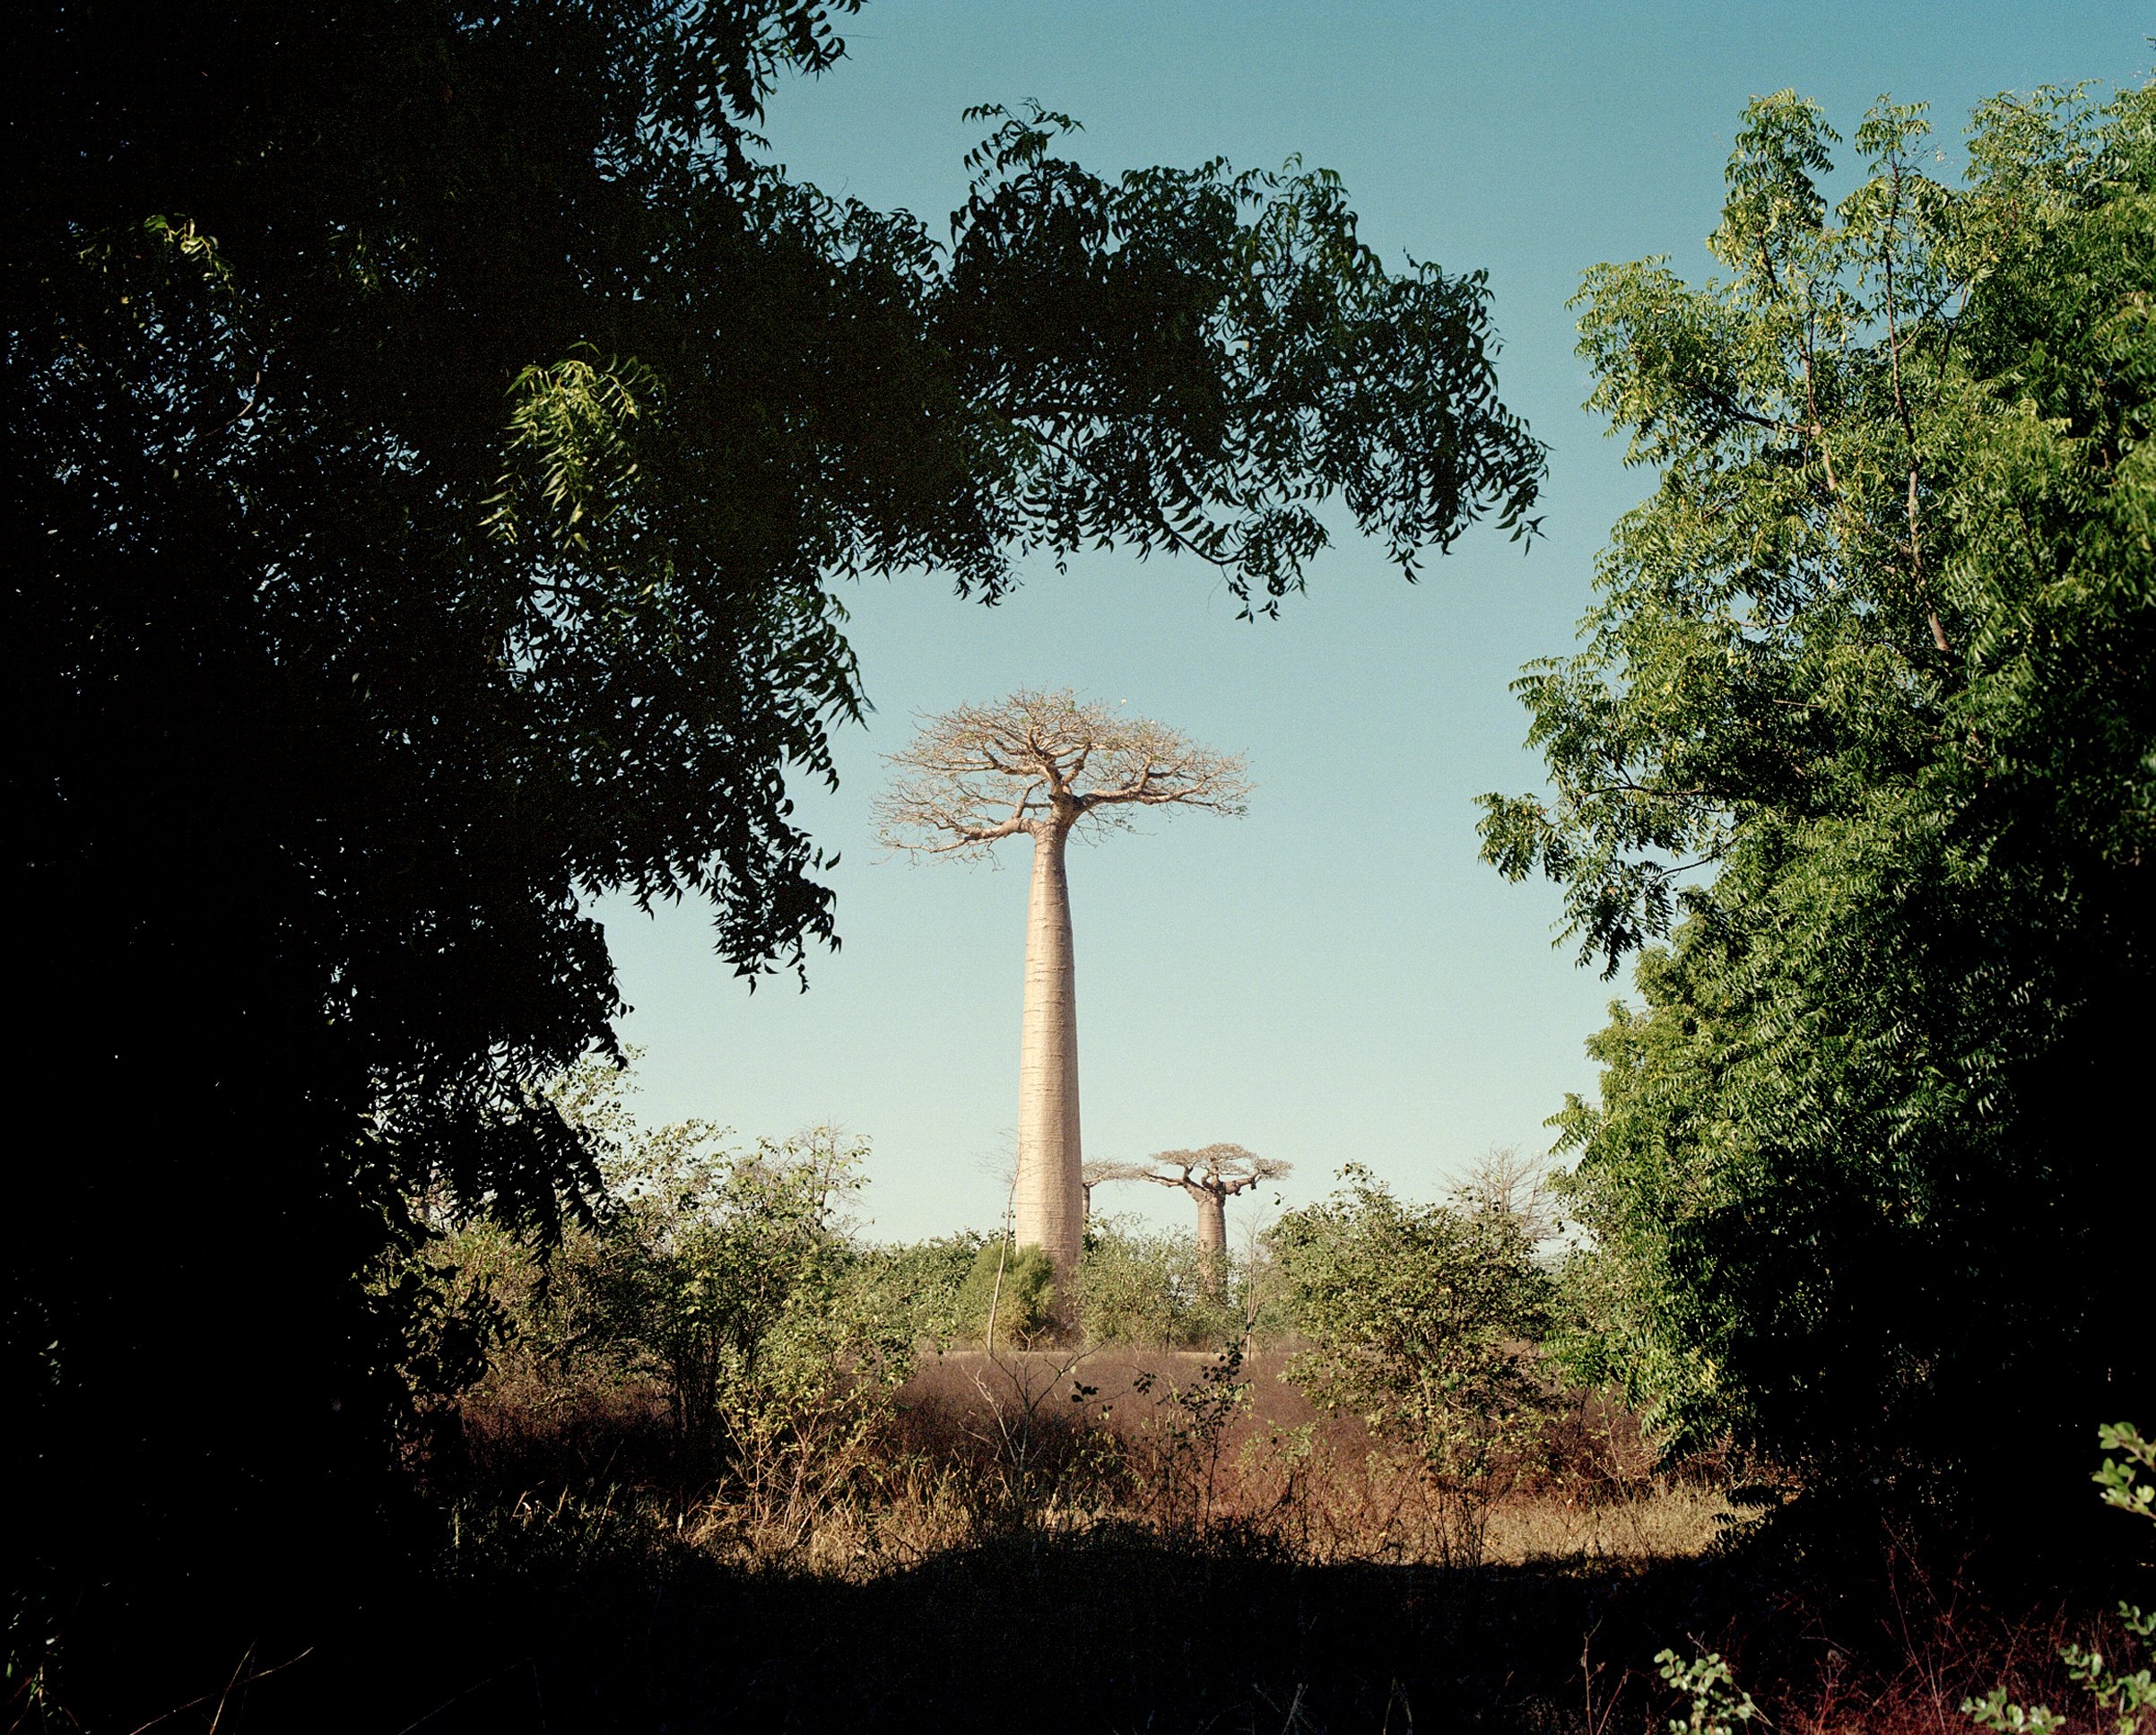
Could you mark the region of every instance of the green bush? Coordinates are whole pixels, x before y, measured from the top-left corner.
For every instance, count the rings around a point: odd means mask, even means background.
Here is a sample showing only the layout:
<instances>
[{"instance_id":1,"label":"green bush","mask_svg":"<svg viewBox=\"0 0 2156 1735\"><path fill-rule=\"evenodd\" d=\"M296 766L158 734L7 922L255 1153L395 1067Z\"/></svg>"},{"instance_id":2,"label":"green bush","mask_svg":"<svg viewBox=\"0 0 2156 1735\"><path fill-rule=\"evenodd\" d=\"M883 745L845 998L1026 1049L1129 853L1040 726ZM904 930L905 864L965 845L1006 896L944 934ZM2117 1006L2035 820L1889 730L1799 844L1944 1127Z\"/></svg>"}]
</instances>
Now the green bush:
<instances>
[{"instance_id":1,"label":"green bush","mask_svg":"<svg viewBox=\"0 0 2156 1735\"><path fill-rule=\"evenodd\" d=\"M961 1335L974 1341L1023 1349L1046 1338L1054 1326L1056 1298L1053 1264L1046 1252L1036 1246L1017 1246L1001 1238L990 1238L980 1246L961 1288L956 1310Z\"/></svg>"},{"instance_id":2,"label":"green bush","mask_svg":"<svg viewBox=\"0 0 2156 1735\"><path fill-rule=\"evenodd\" d=\"M1157 1349L1213 1348L1240 1341L1243 1332L1239 1273L1232 1274L1226 1297L1206 1294L1195 1241L1187 1236L1149 1233L1123 1219L1103 1217L1090 1224L1078 1279L1078 1311L1088 1342Z\"/></svg>"},{"instance_id":3,"label":"green bush","mask_svg":"<svg viewBox=\"0 0 2156 1735\"><path fill-rule=\"evenodd\" d=\"M570 1225L548 1255L489 1219L452 1229L442 1238L435 1280L446 1316L491 1310L500 1327L489 1375L491 1396L528 1417L556 1410L660 1406L671 1432L672 1477L681 1496L709 1488L764 1517L780 1507L832 1498L858 1465L860 1453L911 1369L917 1340L950 1314L956 1247L889 1255L859 1243L847 1208L862 1184L867 1143L824 1126L741 1150L718 1128L695 1121L640 1131L625 1107L628 1080L613 1066L594 1062L563 1075L552 1094L556 1106L596 1149L605 1188L587 1222Z\"/></svg>"},{"instance_id":4,"label":"green bush","mask_svg":"<svg viewBox=\"0 0 2156 1735\"><path fill-rule=\"evenodd\" d=\"M971 1230L917 1242L866 1246L859 1251L862 1280L874 1290L890 1317L908 1323L915 1337L940 1349L971 1332L973 1325L967 1314L967 1282L984 1245L994 1245L993 1239Z\"/></svg>"},{"instance_id":5,"label":"green bush","mask_svg":"<svg viewBox=\"0 0 2156 1735\"><path fill-rule=\"evenodd\" d=\"M1551 1282L1536 1262L1532 1233L1518 1214L1500 1205L1466 1198L1453 1205L1404 1204L1367 1170L1351 1164L1332 1198L1285 1215L1268 1235L1287 1309L1309 1346L1291 1358L1286 1374L1319 1408L1356 1414L1377 1436L1413 1453L1433 1499L1444 1548L1463 1565L1479 1564L1490 1505L1510 1484L1542 1421L1548 1397L1533 1367L1534 1346L1545 1324Z\"/></svg>"}]
</instances>

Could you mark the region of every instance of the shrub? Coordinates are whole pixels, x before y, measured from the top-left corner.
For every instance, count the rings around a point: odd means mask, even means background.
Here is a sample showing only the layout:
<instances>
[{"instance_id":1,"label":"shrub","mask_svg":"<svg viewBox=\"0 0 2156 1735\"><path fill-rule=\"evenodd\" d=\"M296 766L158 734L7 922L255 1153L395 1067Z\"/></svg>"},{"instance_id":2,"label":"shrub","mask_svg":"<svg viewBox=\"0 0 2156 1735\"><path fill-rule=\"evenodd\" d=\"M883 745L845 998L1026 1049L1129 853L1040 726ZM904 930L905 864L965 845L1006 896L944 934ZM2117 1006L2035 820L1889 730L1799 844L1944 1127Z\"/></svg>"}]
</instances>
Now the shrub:
<instances>
[{"instance_id":1,"label":"shrub","mask_svg":"<svg viewBox=\"0 0 2156 1735\"><path fill-rule=\"evenodd\" d=\"M1268 1235L1289 1311L1311 1346L1291 1360L1287 1375L1322 1409L1353 1412L1376 1434L1411 1453L1437 1505L1443 1547L1462 1564L1480 1564L1490 1507L1516 1477L1546 1403L1532 1368L1530 1343L1544 1323L1549 1282L1534 1260L1533 1238L1515 1212L1487 1203L1413 1206L1400 1201L1367 1170L1350 1165L1340 1190L1324 1202L1286 1214Z\"/></svg>"},{"instance_id":2,"label":"shrub","mask_svg":"<svg viewBox=\"0 0 2156 1735\"><path fill-rule=\"evenodd\" d=\"M449 1295L489 1300L502 1324L482 1398L501 1399L511 1453L598 1424L615 1436L600 1453L589 1439L569 1442L573 1458L603 1458L611 1470L643 1461L663 1434L675 1501L714 1490L757 1523L788 1522L840 1496L864 1466L864 1450L911 1368L916 1340L956 1288L953 1250L896 1260L861 1247L846 1210L861 1184L866 1144L824 1127L741 1151L718 1129L693 1121L640 1133L620 1110L618 1074L597 1081L587 1068L562 1081L563 1114L592 1133L607 1187L590 1222L571 1228L546 1255L492 1223L468 1225L446 1236L437 1282ZM945 1281L908 1285L941 1262Z\"/></svg>"},{"instance_id":3,"label":"shrub","mask_svg":"<svg viewBox=\"0 0 2156 1735\"><path fill-rule=\"evenodd\" d=\"M2113 1735L2137 1735L2156 1710L2156 1673L2144 1660L2140 1669L2127 1672L2118 1658L2107 1658L2097 1649L2076 1644L2065 1647L2059 1653L2073 1680L2089 1696L2100 1714L2111 1720ZM2102 1489L2105 1503L2143 1518L2156 1520L2156 1441L2147 1440L2130 1424L2112 1424L2100 1429L2101 1446L2123 1455L2108 1459L2094 1479ZM1997 1735L2056 1735L2068 1721L2042 1705L2029 1708L2010 1701L2005 1687L1997 1687L1982 1698L1965 1701L1962 1712ZM2122 1601L2117 1609L2127 1635L2143 1645L2156 1637L2156 1612Z\"/></svg>"},{"instance_id":4,"label":"shrub","mask_svg":"<svg viewBox=\"0 0 2156 1735\"><path fill-rule=\"evenodd\" d=\"M969 1332L972 1324L966 1313L967 1281L985 1245L993 1245L993 1239L973 1231L962 1231L918 1242L862 1247L858 1253L862 1280L874 1289L890 1316L909 1322L915 1336L940 1349Z\"/></svg>"},{"instance_id":5,"label":"shrub","mask_svg":"<svg viewBox=\"0 0 2156 1735\"><path fill-rule=\"evenodd\" d=\"M980 1246L961 1288L956 1308L961 1335L977 1341L1025 1348L1044 1339L1053 1327L1056 1298L1053 1263L1046 1252L1036 1246L1018 1246L1003 1238L991 1238Z\"/></svg>"},{"instance_id":6,"label":"shrub","mask_svg":"<svg viewBox=\"0 0 2156 1735\"><path fill-rule=\"evenodd\" d=\"M2085 1726L2109 1735L2143 1735L2156 1712L2156 1676L2144 1653L2137 1669L2133 1655L2107 1655L2095 1645L2065 1644L2057 1653L2069 1677L2091 1702ZM1687 1714L1668 1721L1672 1735L1733 1735L1755 1721L1772 1726L1719 1653L1709 1651L1690 1659L1666 1648L1656 1657L1662 1680L1689 1701ZM2122 1455L2108 1459L2094 1477L2107 1505L2156 1521L2156 1444L2126 1424L2112 1424L2099 1430L2101 1446ZM1961 1713L1993 1735L2062 1735L2076 1723L2044 1705L2026 1705L2016 1701L2004 1685L1961 1701ZM2117 1605L2119 1650L2129 1653L2156 1637L2156 1614L2123 1601ZM1927 1659L1923 1664L1934 1705L1941 1682L1935 1664ZM1816 1713L1808 1720L1815 1727L1833 1726Z\"/></svg>"},{"instance_id":7,"label":"shrub","mask_svg":"<svg viewBox=\"0 0 2156 1735\"><path fill-rule=\"evenodd\" d=\"M820 1127L784 1141L761 1141L752 1154L693 1141L648 1144L635 1161L610 1175L617 1210L602 1239L594 1290L613 1337L636 1347L662 1376L686 1462L725 1481L759 1510L793 1505L848 1475L858 1446L910 1370L915 1322L895 1308L850 1235L845 1204L861 1184L865 1143Z\"/></svg>"},{"instance_id":8,"label":"shrub","mask_svg":"<svg viewBox=\"0 0 2156 1735\"><path fill-rule=\"evenodd\" d=\"M1244 1323L1235 1296L1241 1286L1231 1280L1227 1296L1208 1295L1196 1245L1189 1236L1149 1233L1123 1219L1104 1217L1090 1224L1078 1280L1078 1311L1089 1342L1158 1349L1212 1348L1239 1341Z\"/></svg>"}]
</instances>

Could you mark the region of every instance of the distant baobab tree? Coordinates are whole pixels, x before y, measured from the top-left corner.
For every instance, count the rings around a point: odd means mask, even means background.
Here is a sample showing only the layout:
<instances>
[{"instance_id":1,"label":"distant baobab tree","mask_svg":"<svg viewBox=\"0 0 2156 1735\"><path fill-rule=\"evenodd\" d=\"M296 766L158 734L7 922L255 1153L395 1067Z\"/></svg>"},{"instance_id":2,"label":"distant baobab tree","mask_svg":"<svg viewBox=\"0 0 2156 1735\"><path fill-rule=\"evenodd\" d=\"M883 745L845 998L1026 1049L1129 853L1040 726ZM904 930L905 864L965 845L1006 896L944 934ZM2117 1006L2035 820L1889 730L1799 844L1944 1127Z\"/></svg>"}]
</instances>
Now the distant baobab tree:
<instances>
[{"instance_id":1,"label":"distant baobab tree","mask_svg":"<svg viewBox=\"0 0 2156 1735\"><path fill-rule=\"evenodd\" d=\"M1183 1190L1195 1199L1198 1210L1198 1243L1201 1272L1208 1292L1218 1294L1223 1286L1226 1269L1225 1203L1234 1195L1291 1172L1291 1163L1260 1157L1236 1144L1220 1143L1194 1150L1180 1149L1160 1152L1143 1162L1095 1164L1093 1181L1141 1180Z\"/></svg>"},{"instance_id":2,"label":"distant baobab tree","mask_svg":"<svg viewBox=\"0 0 2156 1735\"><path fill-rule=\"evenodd\" d=\"M1075 829L1127 828L1139 808L1182 807L1239 814L1249 788L1242 759L1202 748L1172 729L1063 690L1021 690L996 703L925 718L913 745L890 758L898 774L877 808L879 835L893 847L930 854L986 856L1000 840L1023 833L1033 840L1022 1011L1014 1240L1047 1251L1065 1297L1082 1250L1086 1194L1081 1142L1073 938L1065 866L1066 844Z\"/></svg>"},{"instance_id":3,"label":"distant baobab tree","mask_svg":"<svg viewBox=\"0 0 2156 1735\"><path fill-rule=\"evenodd\" d=\"M1082 1217L1089 1221L1092 1214L1092 1194L1094 1188L1101 1180L1119 1178L1114 1171L1117 1166L1103 1162L1085 1161L1081 1166L1081 1184Z\"/></svg>"}]
</instances>

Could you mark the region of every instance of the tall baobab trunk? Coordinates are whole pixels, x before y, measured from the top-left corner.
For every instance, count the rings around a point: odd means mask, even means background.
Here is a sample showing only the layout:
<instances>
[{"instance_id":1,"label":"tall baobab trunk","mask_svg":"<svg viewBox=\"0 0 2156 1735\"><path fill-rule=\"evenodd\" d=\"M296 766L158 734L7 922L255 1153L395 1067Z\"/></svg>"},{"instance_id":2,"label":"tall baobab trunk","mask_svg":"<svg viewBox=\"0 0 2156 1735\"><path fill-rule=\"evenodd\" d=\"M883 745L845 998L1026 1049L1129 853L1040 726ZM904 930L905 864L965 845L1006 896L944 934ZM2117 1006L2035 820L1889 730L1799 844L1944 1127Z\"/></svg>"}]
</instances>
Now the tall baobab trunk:
<instances>
[{"instance_id":1,"label":"tall baobab trunk","mask_svg":"<svg viewBox=\"0 0 2156 1735\"><path fill-rule=\"evenodd\" d=\"M1192 1189L1196 1200L1198 1215L1197 1241L1200 1280L1205 1293L1215 1299L1224 1295L1227 1268L1225 1219L1226 1193L1212 1187Z\"/></svg>"},{"instance_id":2,"label":"tall baobab trunk","mask_svg":"<svg viewBox=\"0 0 2156 1735\"><path fill-rule=\"evenodd\" d=\"M1065 863L1067 837L1074 826L1100 814L1111 825L1124 808L1178 806L1239 813L1248 788L1242 760L1201 748L1157 723L1079 702L1069 691L1020 692L994 707L968 707L926 720L914 745L891 759L903 772L878 804L880 835L895 847L934 854L981 854L1003 839L1025 834L1034 840L1021 1052L1021 1100L1013 1207L1015 1240L1044 1250L1055 1271L1062 1329L1074 1326L1071 1306L1082 1242L1086 1190L1081 1151L1072 928Z\"/></svg>"},{"instance_id":3,"label":"tall baobab trunk","mask_svg":"<svg viewBox=\"0 0 2156 1735\"><path fill-rule=\"evenodd\" d=\"M1082 1164L1073 937L1065 858L1069 825L1048 821L1037 828L1030 898L1021 1033L1020 1106L1013 1236L1018 1245L1039 1245L1054 1264L1059 1297L1068 1297L1082 1251L1084 1215Z\"/></svg>"}]
</instances>

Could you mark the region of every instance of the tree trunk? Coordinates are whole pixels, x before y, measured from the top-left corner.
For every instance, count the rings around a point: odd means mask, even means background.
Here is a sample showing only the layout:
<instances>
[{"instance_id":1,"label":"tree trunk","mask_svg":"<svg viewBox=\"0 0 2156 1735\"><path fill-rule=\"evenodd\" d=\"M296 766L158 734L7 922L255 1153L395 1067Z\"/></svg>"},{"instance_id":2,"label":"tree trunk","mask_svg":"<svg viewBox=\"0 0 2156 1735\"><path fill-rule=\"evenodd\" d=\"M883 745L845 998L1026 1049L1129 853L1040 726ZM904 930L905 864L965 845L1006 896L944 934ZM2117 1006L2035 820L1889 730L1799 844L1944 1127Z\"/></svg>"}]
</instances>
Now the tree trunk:
<instances>
[{"instance_id":1,"label":"tree trunk","mask_svg":"<svg viewBox=\"0 0 2156 1735\"><path fill-rule=\"evenodd\" d=\"M1224 1196L1208 1188L1195 1189L1198 1211L1197 1241L1201 1282L1207 1296L1218 1298L1224 1293L1227 1270Z\"/></svg>"},{"instance_id":2,"label":"tree trunk","mask_svg":"<svg viewBox=\"0 0 2156 1735\"><path fill-rule=\"evenodd\" d=\"M1019 1245L1039 1245L1055 1267L1058 1314L1070 1324L1065 1310L1082 1248L1084 1219L1080 1123L1073 939L1065 861L1067 828L1046 824L1036 836L1027 934L1021 1058L1021 1093L1014 1207L1014 1239Z\"/></svg>"}]
</instances>

